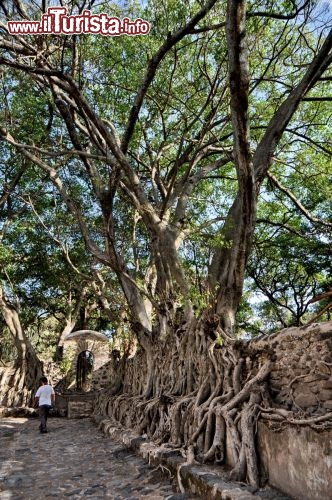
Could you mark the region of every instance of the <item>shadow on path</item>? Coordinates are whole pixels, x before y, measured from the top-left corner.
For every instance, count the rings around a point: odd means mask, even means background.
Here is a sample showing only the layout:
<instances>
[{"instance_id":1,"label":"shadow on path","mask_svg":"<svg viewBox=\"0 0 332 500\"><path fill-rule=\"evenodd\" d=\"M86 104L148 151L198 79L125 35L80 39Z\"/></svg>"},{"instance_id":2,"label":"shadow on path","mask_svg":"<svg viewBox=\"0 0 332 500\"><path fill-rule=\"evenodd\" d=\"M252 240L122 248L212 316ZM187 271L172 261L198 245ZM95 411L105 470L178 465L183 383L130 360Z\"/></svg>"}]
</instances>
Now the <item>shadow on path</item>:
<instances>
[{"instance_id":1,"label":"shadow on path","mask_svg":"<svg viewBox=\"0 0 332 500\"><path fill-rule=\"evenodd\" d=\"M160 470L151 467L121 444L115 442L101 433L89 419L71 420L56 418L49 419L47 435L38 432L39 419L13 418L1 418L0 423L0 500L79 499L86 497L92 499L134 500L143 498L152 500L167 499L172 500L189 499L195 496L176 493L175 487L162 476Z\"/></svg>"}]
</instances>

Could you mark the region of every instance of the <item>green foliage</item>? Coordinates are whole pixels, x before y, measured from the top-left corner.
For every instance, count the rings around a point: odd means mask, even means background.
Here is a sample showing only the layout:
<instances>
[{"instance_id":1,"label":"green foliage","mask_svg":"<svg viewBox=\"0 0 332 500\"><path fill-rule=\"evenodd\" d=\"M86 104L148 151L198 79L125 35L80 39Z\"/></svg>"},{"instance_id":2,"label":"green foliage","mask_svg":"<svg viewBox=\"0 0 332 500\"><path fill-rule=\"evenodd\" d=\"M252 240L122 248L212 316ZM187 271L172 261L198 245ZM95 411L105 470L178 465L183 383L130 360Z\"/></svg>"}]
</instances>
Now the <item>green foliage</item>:
<instances>
[{"instance_id":1,"label":"green foliage","mask_svg":"<svg viewBox=\"0 0 332 500\"><path fill-rule=\"evenodd\" d=\"M27 144L35 154L56 171L70 200L78 209L93 244L106 253L113 246L118 258L112 269L93 256L82 236L80 222L46 175L21 152L5 142L0 142L0 180L7 188L20 176L0 210L0 276L19 305L22 321L35 347L42 356L52 356L60 333L84 291L77 324L82 325L89 309L88 327L114 332L123 327L124 343L130 343L121 315L124 309L123 288L118 281L119 269L125 268L140 290L149 296L151 285L147 280L155 258L153 254L154 236L136 208L129 182L124 171L114 180L113 157L108 162L103 157L102 137L88 135L83 111L69 106L72 115L80 116L80 127L75 125L76 140L92 155L90 171L79 155L60 155L58 151L77 149L54 99L54 94L41 78L7 66L2 73L3 94L0 104L0 112L5 125L18 142ZM179 257L189 289L189 297L175 297L183 301L189 298L199 315L213 300L207 289L207 277L213 252L232 249L232 241L226 239L225 220L237 194L238 182L233 157L233 125L231 121L227 46L224 26L226 3L219 2L193 30L170 50L160 62L144 100L128 151L127 158L147 199L157 214L175 230L182 230ZM268 178L261 189L252 254L249 261L245 293L238 316L238 334L257 333L307 321L315 311L308 303L311 297L330 286L330 223L332 131L330 102L302 101L279 143L270 171L281 185ZM76 71L72 76L86 101L105 123L112 122L120 139L128 125L128 117L152 58L171 35L181 28L202 6L198 1L152 0L142 5L133 1L122 6L103 2L94 8L122 17L147 19L153 28L148 36L110 38L101 36L45 37L49 63L60 74L69 75L76 64ZM251 129L251 148L253 153L280 104L299 81L323 39L306 20L305 13L288 20L248 15L247 26L250 74L249 114ZM294 2L249 2L248 12L275 12L286 15L294 12ZM331 79L314 86L307 95L312 98L331 95ZM107 299L111 309L105 312L101 298ZM157 292L152 292L156 303L162 301ZM34 4L27 1L29 11L34 11ZM33 38L26 37L29 43L38 43ZM33 151L34 145L45 152ZM64 359L63 371L69 361Z\"/></svg>"},{"instance_id":2,"label":"green foliage","mask_svg":"<svg viewBox=\"0 0 332 500\"><path fill-rule=\"evenodd\" d=\"M69 375L73 367L73 362L76 354L74 349L67 348L65 354L62 360L59 365L60 370L63 375L65 376Z\"/></svg>"}]
</instances>

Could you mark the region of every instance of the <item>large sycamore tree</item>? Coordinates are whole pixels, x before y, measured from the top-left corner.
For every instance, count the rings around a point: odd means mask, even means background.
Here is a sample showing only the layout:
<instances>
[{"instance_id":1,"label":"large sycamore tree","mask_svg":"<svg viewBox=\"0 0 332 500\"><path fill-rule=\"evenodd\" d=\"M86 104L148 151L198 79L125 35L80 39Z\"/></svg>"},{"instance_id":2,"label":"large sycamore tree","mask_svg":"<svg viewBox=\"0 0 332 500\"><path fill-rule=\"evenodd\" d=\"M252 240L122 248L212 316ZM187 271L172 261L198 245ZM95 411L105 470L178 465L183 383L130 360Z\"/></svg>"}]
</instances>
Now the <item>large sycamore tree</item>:
<instances>
[{"instance_id":1,"label":"large sycamore tree","mask_svg":"<svg viewBox=\"0 0 332 500\"><path fill-rule=\"evenodd\" d=\"M287 203L303 220L290 233L305 234L305 222L326 239L332 224L326 216L326 198L322 196L308 207L304 204L310 199L310 185L303 191L297 187L306 176L318 175L321 189L326 190L331 150L331 134L329 104L331 85L332 33L328 7L322 9L309 0L284 2L228 0L149 2L141 8L134 2L121 7L110 2L62 1L70 14L80 14L85 9L125 17L146 19L152 27L147 36L37 35L10 35L6 27L9 20L39 20L49 3L14 0L1 3L2 116L1 131L5 158L25 159L23 177L37 172L43 186L49 186L83 240L97 270L108 268L127 305L128 319L140 345L141 366L131 390L141 397L157 397L164 392L183 398L173 406L171 440L182 444L185 432L178 417L191 400L196 430L191 432L191 443L197 444L200 433L208 433L203 447L205 460L221 459L222 437L227 425L239 465L233 475L243 479L247 465L249 481L258 482L249 433L244 433L253 415L244 412L242 435L234 424L234 408L250 397L250 389L267 376L271 363L264 365L244 392L240 391L242 358L224 353L226 384L214 353L216 341L231 345L236 334L236 319L243 293L246 268L254 240L259 204L263 191L266 207L271 202ZM208 422L200 405L215 405L214 397L227 405ZM280 208L271 208L269 218L281 213L279 226L287 230L293 223ZM264 273L256 273L260 265L251 264L251 276L264 289ZM252 407L257 403L257 395L250 400ZM247 443L241 446L240 433ZM290 188L284 184L293 178Z\"/></svg>"}]
</instances>

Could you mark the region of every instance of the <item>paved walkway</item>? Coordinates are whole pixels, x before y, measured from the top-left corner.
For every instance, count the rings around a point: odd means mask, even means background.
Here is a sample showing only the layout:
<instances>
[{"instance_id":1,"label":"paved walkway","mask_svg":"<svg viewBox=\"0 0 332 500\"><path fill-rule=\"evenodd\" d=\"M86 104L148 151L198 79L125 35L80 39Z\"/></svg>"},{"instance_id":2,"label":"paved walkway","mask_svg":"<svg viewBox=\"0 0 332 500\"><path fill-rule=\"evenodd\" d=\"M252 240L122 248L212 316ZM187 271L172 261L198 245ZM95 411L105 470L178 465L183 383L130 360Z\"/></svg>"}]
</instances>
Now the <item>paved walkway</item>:
<instances>
[{"instance_id":1,"label":"paved walkway","mask_svg":"<svg viewBox=\"0 0 332 500\"><path fill-rule=\"evenodd\" d=\"M153 468L122 445L103 435L89 419L73 420L54 418L49 419L48 426L49 432L43 435L38 432L39 419L13 418L1 418L0 423L0 500L81 499L86 497L92 500L98 499L127 500L147 499L156 500L166 499L170 500L193 499L195 496L178 494L172 483L167 481L158 468Z\"/></svg>"}]
</instances>

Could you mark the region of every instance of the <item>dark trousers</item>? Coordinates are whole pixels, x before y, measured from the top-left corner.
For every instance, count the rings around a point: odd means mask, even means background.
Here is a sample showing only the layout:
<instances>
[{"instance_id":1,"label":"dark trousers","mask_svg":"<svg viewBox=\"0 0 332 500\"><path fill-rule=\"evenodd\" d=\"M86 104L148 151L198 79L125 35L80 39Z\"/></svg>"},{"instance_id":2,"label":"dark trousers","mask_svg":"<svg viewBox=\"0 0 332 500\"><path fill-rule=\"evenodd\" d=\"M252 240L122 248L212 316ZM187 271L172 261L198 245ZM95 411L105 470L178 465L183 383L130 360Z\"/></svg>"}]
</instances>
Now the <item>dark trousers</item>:
<instances>
[{"instance_id":1,"label":"dark trousers","mask_svg":"<svg viewBox=\"0 0 332 500\"><path fill-rule=\"evenodd\" d=\"M47 420L50 406L48 405L40 405L39 408L40 426L40 430L43 431L47 430Z\"/></svg>"}]
</instances>

